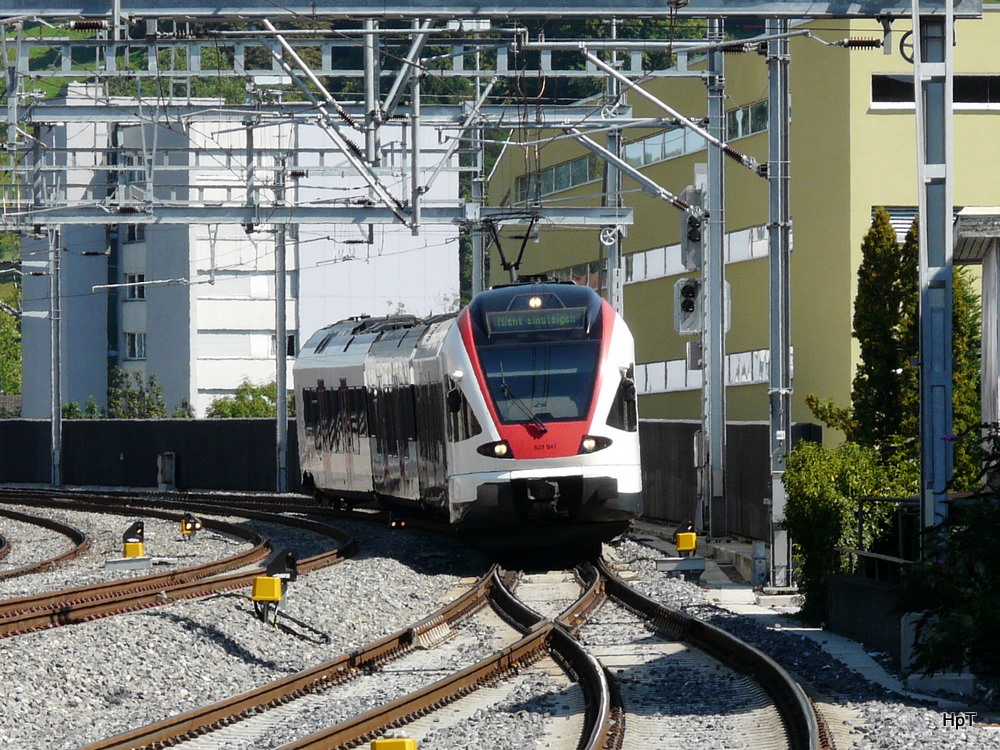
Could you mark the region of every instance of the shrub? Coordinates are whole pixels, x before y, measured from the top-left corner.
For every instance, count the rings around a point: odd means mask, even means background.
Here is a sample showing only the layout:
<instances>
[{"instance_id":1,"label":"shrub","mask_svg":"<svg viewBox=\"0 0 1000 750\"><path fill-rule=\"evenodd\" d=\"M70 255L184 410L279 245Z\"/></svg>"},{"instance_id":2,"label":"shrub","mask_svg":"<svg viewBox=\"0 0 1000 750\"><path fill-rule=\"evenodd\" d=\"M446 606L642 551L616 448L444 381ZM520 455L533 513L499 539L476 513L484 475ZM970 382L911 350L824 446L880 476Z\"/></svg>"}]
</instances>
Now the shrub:
<instances>
[{"instance_id":1,"label":"shrub","mask_svg":"<svg viewBox=\"0 0 1000 750\"><path fill-rule=\"evenodd\" d=\"M926 674L944 671L959 671L967 667L978 673L1000 674L1000 565L1000 500L992 495L953 509L944 523L928 532L923 559L905 571L902 610L922 613L916 625L915 667Z\"/></svg>"},{"instance_id":2,"label":"shrub","mask_svg":"<svg viewBox=\"0 0 1000 750\"><path fill-rule=\"evenodd\" d=\"M836 548L867 549L888 529L894 510L885 503L871 503L866 508L863 538L858 538L857 510L859 498L866 496L892 496L909 484L909 479L895 467L882 463L874 448L847 441L831 451L814 442L800 442L789 455L784 481L787 497L785 528L790 532L799 566L799 584L805 599L801 614L805 619L823 621L827 613L827 578L844 569L848 558Z\"/></svg>"}]
</instances>

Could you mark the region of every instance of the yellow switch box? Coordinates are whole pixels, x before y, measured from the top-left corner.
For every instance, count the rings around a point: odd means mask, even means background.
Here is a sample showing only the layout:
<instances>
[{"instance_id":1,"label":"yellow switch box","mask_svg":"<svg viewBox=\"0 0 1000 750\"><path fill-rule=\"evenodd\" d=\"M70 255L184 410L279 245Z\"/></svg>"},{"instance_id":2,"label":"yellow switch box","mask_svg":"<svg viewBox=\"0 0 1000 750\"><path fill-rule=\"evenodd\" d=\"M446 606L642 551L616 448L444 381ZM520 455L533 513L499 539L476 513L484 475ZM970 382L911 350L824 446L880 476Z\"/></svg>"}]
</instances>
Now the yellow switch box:
<instances>
[{"instance_id":1,"label":"yellow switch box","mask_svg":"<svg viewBox=\"0 0 1000 750\"><path fill-rule=\"evenodd\" d=\"M144 557L144 544L141 542L124 542L124 557L127 558Z\"/></svg>"},{"instance_id":2,"label":"yellow switch box","mask_svg":"<svg viewBox=\"0 0 1000 750\"><path fill-rule=\"evenodd\" d=\"M697 533L684 532L676 534L676 548L679 553L682 552L695 551L697 547Z\"/></svg>"},{"instance_id":3,"label":"yellow switch box","mask_svg":"<svg viewBox=\"0 0 1000 750\"><path fill-rule=\"evenodd\" d=\"M281 579L269 576L259 576L254 578L251 599L254 601L261 601L280 602L282 599L282 588Z\"/></svg>"},{"instance_id":4,"label":"yellow switch box","mask_svg":"<svg viewBox=\"0 0 1000 750\"><path fill-rule=\"evenodd\" d=\"M415 739L409 738L384 738L373 740L370 744L370 750L417 750L417 743Z\"/></svg>"}]
</instances>

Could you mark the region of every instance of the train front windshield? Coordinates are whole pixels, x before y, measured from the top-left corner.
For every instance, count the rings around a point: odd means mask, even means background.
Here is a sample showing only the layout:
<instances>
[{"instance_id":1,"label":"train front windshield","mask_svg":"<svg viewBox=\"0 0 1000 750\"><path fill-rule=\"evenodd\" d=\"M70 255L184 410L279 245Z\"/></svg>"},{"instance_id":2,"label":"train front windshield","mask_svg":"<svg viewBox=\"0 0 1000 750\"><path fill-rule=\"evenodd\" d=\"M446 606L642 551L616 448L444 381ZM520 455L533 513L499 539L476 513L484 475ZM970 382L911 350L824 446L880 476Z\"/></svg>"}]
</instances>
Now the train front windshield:
<instances>
[{"instance_id":1,"label":"train front windshield","mask_svg":"<svg viewBox=\"0 0 1000 750\"><path fill-rule=\"evenodd\" d=\"M486 385L501 422L508 424L583 420L588 416L593 398L600 357L602 323L600 298L586 287L560 287L542 286L493 292L473 301L473 325L475 344Z\"/></svg>"},{"instance_id":2,"label":"train front windshield","mask_svg":"<svg viewBox=\"0 0 1000 750\"><path fill-rule=\"evenodd\" d=\"M488 388L502 422L511 423L581 420L588 415L593 394L600 346L600 341L570 341L563 342L525 343L506 346L480 347L479 354Z\"/></svg>"}]
</instances>

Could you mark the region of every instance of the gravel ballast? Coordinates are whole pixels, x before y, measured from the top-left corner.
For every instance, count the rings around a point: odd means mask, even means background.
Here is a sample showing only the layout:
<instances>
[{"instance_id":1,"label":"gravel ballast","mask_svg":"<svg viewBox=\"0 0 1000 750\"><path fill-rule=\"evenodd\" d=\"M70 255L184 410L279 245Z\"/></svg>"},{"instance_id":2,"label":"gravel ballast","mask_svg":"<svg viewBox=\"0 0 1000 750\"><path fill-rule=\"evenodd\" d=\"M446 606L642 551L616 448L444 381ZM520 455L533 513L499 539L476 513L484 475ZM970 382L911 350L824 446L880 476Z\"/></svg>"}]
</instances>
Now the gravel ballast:
<instances>
[{"instance_id":1,"label":"gravel ballast","mask_svg":"<svg viewBox=\"0 0 1000 750\"><path fill-rule=\"evenodd\" d=\"M215 701L318 664L410 624L438 608L449 594L483 571L483 563L457 543L408 530L400 534L374 525L335 521L362 544L358 557L304 576L289 586L284 611L326 635L324 639L288 621L309 640L268 627L255 618L246 591L172 604L127 615L0 640L0 684L4 684L4 703L0 718L0 747L34 750L73 749ZM927 748L1000 750L1000 734L980 726L948 727L945 711L884 690L851 671L811 640L793 632L765 626L706 602L702 587L656 571L654 559L661 554L631 540L607 549L611 555L640 576L635 585L652 598L710 621L761 648L818 691L856 711L864 720L851 734L855 750ZM80 512L30 510L50 514L85 531L94 543L90 552L56 570L0 583L0 597L7 598L133 574L104 570L103 561L121 554L121 533L133 519ZM545 707L519 687L517 699L479 713L463 725L436 732L429 747L444 750L473 747L522 748L543 734ZM181 542L177 523L146 519L147 553L179 567L233 555L246 544L204 532L192 543ZM18 522L1 521L0 530L15 546L0 570L66 551L65 538ZM238 521L299 550L301 558L329 547L330 542L309 532L250 521ZM33 553L24 552L24 533L31 534ZM366 705L362 696L352 710Z\"/></svg>"},{"instance_id":2,"label":"gravel ballast","mask_svg":"<svg viewBox=\"0 0 1000 750\"><path fill-rule=\"evenodd\" d=\"M669 576L656 570L654 560L662 554L632 540L617 545L611 554L641 577L633 585L655 600L698 617L726 630L763 651L780 663L798 679L810 683L817 691L858 712L865 722L853 730L854 750L911 750L915 748L933 748L937 750L1000 750L1000 730L974 726L956 727L945 718L954 715L953 711L925 705L906 696L890 692L862 677L826 652L814 641L799 634L782 629L766 627L751 618L735 614L704 600L704 589L677 576Z\"/></svg>"},{"instance_id":3,"label":"gravel ballast","mask_svg":"<svg viewBox=\"0 0 1000 750\"><path fill-rule=\"evenodd\" d=\"M481 573L482 563L462 563L470 556L463 547L427 534L394 532L372 525L337 521L337 525L355 536L363 547L356 558L303 576L288 586L283 609L289 615L326 635L323 639L289 621L290 626L313 640L304 640L255 620L248 590L190 601L0 640L0 682L5 688L4 710L0 714L0 746L28 750L50 750L79 747L245 691L253 687L301 671L405 627L440 607L448 592L462 585L462 577ZM181 542L178 524L146 519L146 546L149 553L178 558L204 546L221 544L215 557L231 556L236 548L231 540L203 532L194 543ZM34 576L16 580L36 591L82 584L105 576L102 557L96 551L58 571L59 582ZM94 547L118 555L124 526L121 518L51 511L96 537L109 540ZM331 545L310 532L246 521L242 522L300 552L303 558ZM161 522L170 526L160 534L156 529ZM3 597L21 595L7 588ZM186 565L204 561L184 559Z\"/></svg>"}]
</instances>

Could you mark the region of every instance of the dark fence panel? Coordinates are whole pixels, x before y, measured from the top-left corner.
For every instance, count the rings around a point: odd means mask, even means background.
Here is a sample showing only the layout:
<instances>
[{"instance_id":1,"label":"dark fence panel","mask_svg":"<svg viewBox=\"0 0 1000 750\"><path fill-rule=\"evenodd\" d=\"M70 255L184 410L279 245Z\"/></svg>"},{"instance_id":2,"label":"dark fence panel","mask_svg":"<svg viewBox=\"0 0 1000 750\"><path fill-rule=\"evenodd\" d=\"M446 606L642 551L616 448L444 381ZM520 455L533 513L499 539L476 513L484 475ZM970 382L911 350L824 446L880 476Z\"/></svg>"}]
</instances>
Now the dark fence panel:
<instances>
[{"instance_id":1,"label":"dark fence panel","mask_svg":"<svg viewBox=\"0 0 1000 750\"><path fill-rule=\"evenodd\" d=\"M899 602L901 592L899 586L847 575L833 575L828 578L828 628L833 632L861 642L870 649L888 653L898 664L901 654L901 636Z\"/></svg>"},{"instance_id":2,"label":"dark fence panel","mask_svg":"<svg viewBox=\"0 0 1000 750\"><path fill-rule=\"evenodd\" d=\"M8 483L47 483L51 482L50 429L50 421L10 419L0 421L0 481Z\"/></svg>"},{"instance_id":3,"label":"dark fence panel","mask_svg":"<svg viewBox=\"0 0 1000 750\"><path fill-rule=\"evenodd\" d=\"M700 422L652 420L640 420L640 445L643 486L643 515L650 519L676 521L694 521L697 497L697 476L693 460L695 434L700 428Z\"/></svg>"},{"instance_id":4,"label":"dark fence panel","mask_svg":"<svg viewBox=\"0 0 1000 750\"><path fill-rule=\"evenodd\" d=\"M63 424L62 478L64 484L137 487L156 487L158 479L157 456L169 452L176 454L175 483L181 489L257 490L270 491L276 487L276 443L274 421L267 419L197 420L66 420ZM0 481L7 483L48 483L51 477L49 451L49 422L43 421L9 420L0 423ZM295 425L289 422L287 479L291 489L300 489Z\"/></svg>"},{"instance_id":5,"label":"dark fence panel","mask_svg":"<svg viewBox=\"0 0 1000 750\"><path fill-rule=\"evenodd\" d=\"M276 484L274 420L265 419L200 419L196 420L65 420L63 444L63 483L69 485L152 487L157 485L157 457L164 452L176 454L176 486L181 489L203 489L272 491ZM643 477L644 516L652 519L676 522L694 520L698 485L694 465L694 438L701 424L693 421L641 420L640 429ZM769 426L765 423L730 423L727 432L727 506L730 534L755 539L769 540L770 510L764 499L770 496L769 451ZM36 420L0 420L0 483L46 483L50 482L49 422ZM290 421L287 474L290 489L300 490L295 423ZM821 428L811 424L793 425L792 439L821 439Z\"/></svg>"},{"instance_id":6,"label":"dark fence panel","mask_svg":"<svg viewBox=\"0 0 1000 750\"><path fill-rule=\"evenodd\" d=\"M697 503L697 475L694 465L694 440L701 423L689 421L640 420L640 434L643 483L644 517L672 522L693 521ZM767 541L770 537L770 506L765 501L771 496L770 477L770 431L768 423L731 423L727 425L726 446L726 491L728 534ZM821 428L814 424L805 423L792 426L792 446L800 439L822 440Z\"/></svg>"}]
</instances>

